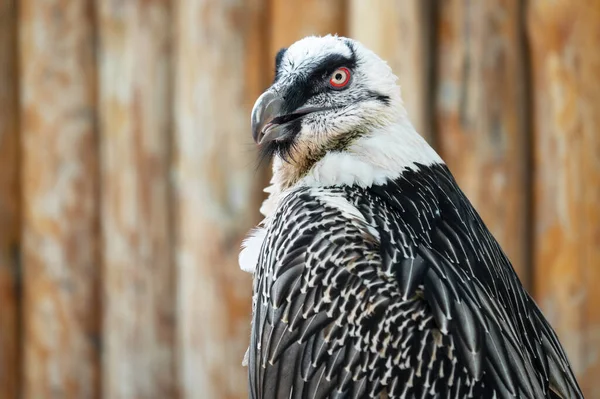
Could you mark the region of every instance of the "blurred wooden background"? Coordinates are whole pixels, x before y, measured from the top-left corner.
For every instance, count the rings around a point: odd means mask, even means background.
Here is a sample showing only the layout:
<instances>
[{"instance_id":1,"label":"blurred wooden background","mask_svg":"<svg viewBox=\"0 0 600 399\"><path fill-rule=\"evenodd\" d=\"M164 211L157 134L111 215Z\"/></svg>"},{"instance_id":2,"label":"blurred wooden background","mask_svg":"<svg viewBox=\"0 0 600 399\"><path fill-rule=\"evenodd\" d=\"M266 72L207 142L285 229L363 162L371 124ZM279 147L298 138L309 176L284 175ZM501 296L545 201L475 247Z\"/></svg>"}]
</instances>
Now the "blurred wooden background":
<instances>
[{"instance_id":1,"label":"blurred wooden background","mask_svg":"<svg viewBox=\"0 0 600 399\"><path fill-rule=\"evenodd\" d=\"M268 171L255 171L255 155L249 128L249 113L254 100L271 80L274 53L307 34L337 33L357 38L388 60L400 78L405 101L417 127L442 155L510 257L522 279L557 330L589 399L600 397L600 1L438 0L177 0L0 0L0 398L246 398L246 369L240 365L249 339L251 278L237 269L238 246L247 230L260 219L257 213Z\"/></svg>"}]
</instances>

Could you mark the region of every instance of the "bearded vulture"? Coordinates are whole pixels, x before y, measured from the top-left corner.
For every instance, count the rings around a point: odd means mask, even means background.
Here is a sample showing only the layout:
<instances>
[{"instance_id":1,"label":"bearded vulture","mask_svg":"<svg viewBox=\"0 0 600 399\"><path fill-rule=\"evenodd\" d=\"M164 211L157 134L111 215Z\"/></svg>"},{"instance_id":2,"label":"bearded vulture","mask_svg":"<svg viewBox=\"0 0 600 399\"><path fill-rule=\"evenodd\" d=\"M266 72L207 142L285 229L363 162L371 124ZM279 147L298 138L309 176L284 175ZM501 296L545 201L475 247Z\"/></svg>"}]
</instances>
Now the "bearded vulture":
<instances>
[{"instance_id":1,"label":"bearded vulture","mask_svg":"<svg viewBox=\"0 0 600 399\"><path fill-rule=\"evenodd\" d=\"M338 36L307 37L277 53L274 83L256 100L251 119L253 137L263 157L273 160L273 175L268 198L260 209L266 217L245 241L239 258L242 269L253 273L253 312L250 344L245 360L249 369L249 393L251 399L346 398L579 398L583 396L556 334L521 283L510 262L456 182L444 162L411 125L394 75L385 61L356 41Z\"/></svg>"}]
</instances>

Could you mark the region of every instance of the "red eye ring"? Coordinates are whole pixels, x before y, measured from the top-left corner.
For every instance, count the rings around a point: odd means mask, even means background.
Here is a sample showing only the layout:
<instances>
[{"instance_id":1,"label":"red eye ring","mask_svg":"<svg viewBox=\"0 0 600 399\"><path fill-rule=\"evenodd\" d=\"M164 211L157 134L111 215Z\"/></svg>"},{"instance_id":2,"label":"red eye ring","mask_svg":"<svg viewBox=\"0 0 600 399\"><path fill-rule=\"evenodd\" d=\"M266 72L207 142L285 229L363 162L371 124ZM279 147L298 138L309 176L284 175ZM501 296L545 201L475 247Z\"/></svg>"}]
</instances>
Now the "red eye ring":
<instances>
[{"instance_id":1,"label":"red eye ring","mask_svg":"<svg viewBox=\"0 0 600 399\"><path fill-rule=\"evenodd\" d=\"M332 87L337 89L345 87L349 83L351 75L349 69L344 67L340 67L331 74L329 81L329 83Z\"/></svg>"}]
</instances>

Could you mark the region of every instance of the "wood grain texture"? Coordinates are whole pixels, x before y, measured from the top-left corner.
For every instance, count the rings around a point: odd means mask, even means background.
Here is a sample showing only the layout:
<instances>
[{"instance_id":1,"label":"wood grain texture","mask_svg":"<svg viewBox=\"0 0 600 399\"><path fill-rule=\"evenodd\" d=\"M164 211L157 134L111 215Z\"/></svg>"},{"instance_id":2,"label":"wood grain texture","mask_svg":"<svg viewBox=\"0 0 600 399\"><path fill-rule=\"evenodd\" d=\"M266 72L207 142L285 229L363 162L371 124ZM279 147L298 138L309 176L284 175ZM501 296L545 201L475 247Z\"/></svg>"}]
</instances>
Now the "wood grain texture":
<instances>
[{"instance_id":1,"label":"wood grain texture","mask_svg":"<svg viewBox=\"0 0 600 399\"><path fill-rule=\"evenodd\" d=\"M20 376L20 360L19 299L18 277L20 272L18 263L20 226L19 213L19 200L18 113L18 83L17 68L16 25L17 10L15 0L0 0L0 158L2 166L0 170L0 397L8 399L17 399Z\"/></svg>"},{"instance_id":2,"label":"wood grain texture","mask_svg":"<svg viewBox=\"0 0 600 399\"><path fill-rule=\"evenodd\" d=\"M266 49L266 63L265 68L267 83L264 88L270 84L274 78L276 53L282 48L286 48L304 37L313 35L322 36L329 34L336 34L342 36L347 35L347 20L348 6L346 0L306 0L301 2L286 0L269 0L267 5L268 15L266 38L268 45ZM261 186L267 186L271 176L271 170L264 172L265 177L262 182Z\"/></svg>"},{"instance_id":3,"label":"wood grain texture","mask_svg":"<svg viewBox=\"0 0 600 399\"><path fill-rule=\"evenodd\" d=\"M432 24L431 1L423 0L406 0L402 1L390 0L371 1L367 0L350 0L348 14L349 25L348 30L351 37L359 41L372 50L388 63L398 77L406 109L412 122L419 133L431 142L432 136L431 112L432 92L430 74L432 67Z\"/></svg>"},{"instance_id":4,"label":"wood grain texture","mask_svg":"<svg viewBox=\"0 0 600 399\"><path fill-rule=\"evenodd\" d=\"M267 173L256 169L256 153L249 126L250 107L272 79L276 51L308 35L334 33L355 37L389 61L400 80L406 106L417 129L436 146L508 255L559 334L588 398L600 398L600 223L600 2L492 0L375 0L174 0L0 0L0 398L246 398L248 370L240 364L249 341L251 277L237 268L240 239L260 220L258 212Z\"/></svg>"},{"instance_id":5,"label":"wood grain texture","mask_svg":"<svg viewBox=\"0 0 600 399\"><path fill-rule=\"evenodd\" d=\"M174 267L171 250L171 225L169 191L169 177L171 112L171 14L168 2L163 0L139 1L99 0L97 4L99 20L99 96L102 179L101 187L103 255L103 322L102 393L105 398L173 398L176 392L174 351L175 317Z\"/></svg>"},{"instance_id":6,"label":"wood grain texture","mask_svg":"<svg viewBox=\"0 0 600 399\"><path fill-rule=\"evenodd\" d=\"M177 305L178 329L177 333L178 367L182 396L188 398L247 398L247 369L240 364L249 343L251 304L251 276L239 270L237 259L242 238L258 220L257 210L261 195L260 176L255 173L256 154L251 137L249 114L254 101L260 93L256 82L263 81L262 62L256 54L265 54L264 40L257 32L261 28L265 9L262 1L254 0L211 1L181 0L178 4L176 23L175 118L174 160L176 225Z\"/></svg>"},{"instance_id":7,"label":"wood grain texture","mask_svg":"<svg viewBox=\"0 0 600 399\"><path fill-rule=\"evenodd\" d=\"M600 36L600 2L586 2L556 1L551 4L537 0L531 2L528 15L528 30L531 41L535 112L535 245L535 291L537 300L555 328L565 347L587 398L600 398L600 310L600 156L600 54L597 49Z\"/></svg>"},{"instance_id":8,"label":"wood grain texture","mask_svg":"<svg viewBox=\"0 0 600 399\"><path fill-rule=\"evenodd\" d=\"M91 1L53 0L43 1L25 0L20 2L20 43L22 142L24 310L24 351L25 355L24 398L98 398L99 388L98 360L99 356L98 255L98 219L97 138L95 132L95 73L93 32L94 22Z\"/></svg>"},{"instance_id":9,"label":"wood grain texture","mask_svg":"<svg viewBox=\"0 0 600 399\"><path fill-rule=\"evenodd\" d=\"M337 34L342 36L346 34L346 17L347 11L346 0L308 0L300 2L285 0L271 0L269 9L270 19L269 39L270 43L269 52L271 78L274 72L275 56L281 47L287 47L306 36L315 35Z\"/></svg>"},{"instance_id":10,"label":"wood grain texture","mask_svg":"<svg viewBox=\"0 0 600 399\"><path fill-rule=\"evenodd\" d=\"M507 254L525 286L529 286L527 226L528 152L525 81L519 22L521 9L519 0L497 0L481 2L452 0L443 2L439 8L436 104L437 145L439 151L467 195Z\"/></svg>"}]
</instances>

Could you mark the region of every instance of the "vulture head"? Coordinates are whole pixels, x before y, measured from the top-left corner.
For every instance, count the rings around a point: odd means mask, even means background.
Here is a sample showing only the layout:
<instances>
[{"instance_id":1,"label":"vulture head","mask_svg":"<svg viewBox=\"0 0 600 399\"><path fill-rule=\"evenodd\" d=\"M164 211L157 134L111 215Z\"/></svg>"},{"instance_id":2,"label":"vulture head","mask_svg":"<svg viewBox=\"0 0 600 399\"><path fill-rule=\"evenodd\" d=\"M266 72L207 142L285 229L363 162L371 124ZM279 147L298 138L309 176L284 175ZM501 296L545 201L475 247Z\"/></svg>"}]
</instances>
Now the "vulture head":
<instances>
[{"instance_id":1,"label":"vulture head","mask_svg":"<svg viewBox=\"0 0 600 399\"><path fill-rule=\"evenodd\" d=\"M416 164L429 164L442 161L414 129L403 106L397 79L386 62L355 40L329 35L324 37L307 37L279 51L276 58L274 83L256 100L251 117L253 137L264 157L273 157L274 183L282 190L299 184L318 185L356 184L366 186L384 182Z\"/></svg>"}]
</instances>

